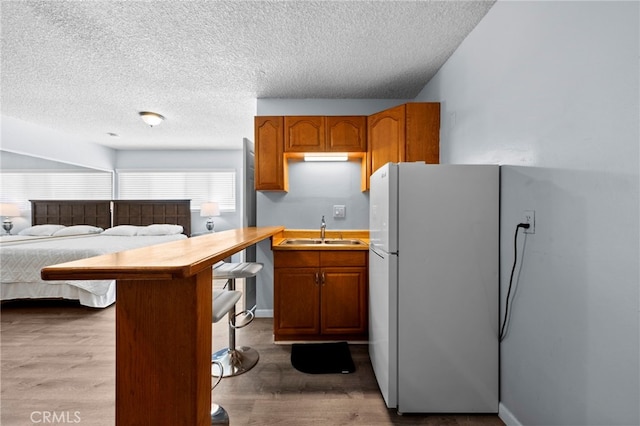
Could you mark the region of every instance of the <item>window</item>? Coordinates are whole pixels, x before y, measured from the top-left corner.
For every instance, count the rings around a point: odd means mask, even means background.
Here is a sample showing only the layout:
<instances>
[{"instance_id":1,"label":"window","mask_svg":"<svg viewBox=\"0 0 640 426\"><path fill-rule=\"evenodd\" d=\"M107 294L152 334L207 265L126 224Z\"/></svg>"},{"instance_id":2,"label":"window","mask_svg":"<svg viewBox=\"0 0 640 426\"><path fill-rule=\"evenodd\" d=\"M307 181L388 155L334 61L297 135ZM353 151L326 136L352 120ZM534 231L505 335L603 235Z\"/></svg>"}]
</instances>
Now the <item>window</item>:
<instances>
[{"instance_id":1,"label":"window","mask_svg":"<svg viewBox=\"0 0 640 426\"><path fill-rule=\"evenodd\" d=\"M1 201L19 204L20 210L30 210L29 200L36 199L93 199L110 200L112 196L112 189L113 177L112 172L100 171L48 170L23 171L3 171L0 176Z\"/></svg>"},{"instance_id":2,"label":"window","mask_svg":"<svg viewBox=\"0 0 640 426\"><path fill-rule=\"evenodd\" d=\"M236 170L225 170L184 171L124 170L117 170L118 188L119 199L190 199L192 208L197 210L203 202L212 201L218 201L221 211L236 211Z\"/></svg>"}]
</instances>

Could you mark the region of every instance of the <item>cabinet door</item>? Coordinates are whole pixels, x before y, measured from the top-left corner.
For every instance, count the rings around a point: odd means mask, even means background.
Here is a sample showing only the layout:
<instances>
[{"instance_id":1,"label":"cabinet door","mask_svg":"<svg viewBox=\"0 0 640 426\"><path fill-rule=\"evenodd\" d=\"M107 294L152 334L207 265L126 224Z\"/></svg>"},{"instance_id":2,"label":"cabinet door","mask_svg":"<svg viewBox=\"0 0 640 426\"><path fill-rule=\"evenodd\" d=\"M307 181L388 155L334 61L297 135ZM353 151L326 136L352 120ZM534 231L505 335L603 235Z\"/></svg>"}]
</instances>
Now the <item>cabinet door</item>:
<instances>
[{"instance_id":1,"label":"cabinet door","mask_svg":"<svg viewBox=\"0 0 640 426\"><path fill-rule=\"evenodd\" d=\"M321 272L321 334L364 334L367 330L368 315L367 300L367 267L336 267L334 268L323 268Z\"/></svg>"},{"instance_id":2,"label":"cabinet door","mask_svg":"<svg viewBox=\"0 0 640 426\"><path fill-rule=\"evenodd\" d=\"M366 116L325 116L326 138L325 151L330 152L366 152Z\"/></svg>"},{"instance_id":3,"label":"cabinet door","mask_svg":"<svg viewBox=\"0 0 640 426\"><path fill-rule=\"evenodd\" d=\"M285 128L285 134L284 139L285 145L284 152L320 152L324 151L325 143L324 116L285 116L284 126Z\"/></svg>"},{"instance_id":4,"label":"cabinet door","mask_svg":"<svg viewBox=\"0 0 640 426\"><path fill-rule=\"evenodd\" d=\"M405 122L406 132L404 151L404 161L410 162L419 161L423 161L430 164L439 164L439 158L440 109L440 103L407 103L406 108Z\"/></svg>"},{"instance_id":5,"label":"cabinet door","mask_svg":"<svg viewBox=\"0 0 640 426\"><path fill-rule=\"evenodd\" d=\"M274 273L274 335L283 335L318 334L320 330L320 315L319 311L320 299L319 268L275 268Z\"/></svg>"},{"instance_id":6,"label":"cabinet door","mask_svg":"<svg viewBox=\"0 0 640 426\"><path fill-rule=\"evenodd\" d=\"M286 191L287 189L283 153L283 117L271 117L264 116L260 117L255 117L255 184L256 190L273 190Z\"/></svg>"},{"instance_id":7,"label":"cabinet door","mask_svg":"<svg viewBox=\"0 0 640 426\"><path fill-rule=\"evenodd\" d=\"M397 162L404 161L405 119L405 106L402 105L374 114L368 117L368 149L370 170L368 174L369 176L383 165L389 162Z\"/></svg>"}]
</instances>

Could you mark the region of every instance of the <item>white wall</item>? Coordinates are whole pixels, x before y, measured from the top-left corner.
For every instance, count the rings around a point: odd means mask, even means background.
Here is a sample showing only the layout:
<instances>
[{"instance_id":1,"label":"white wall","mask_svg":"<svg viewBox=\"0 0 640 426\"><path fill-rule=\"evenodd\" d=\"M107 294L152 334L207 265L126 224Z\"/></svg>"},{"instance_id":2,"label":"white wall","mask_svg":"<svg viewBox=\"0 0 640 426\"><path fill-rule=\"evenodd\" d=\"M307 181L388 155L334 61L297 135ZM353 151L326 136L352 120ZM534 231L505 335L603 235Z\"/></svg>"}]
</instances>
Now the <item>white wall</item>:
<instances>
[{"instance_id":1,"label":"white wall","mask_svg":"<svg viewBox=\"0 0 640 426\"><path fill-rule=\"evenodd\" d=\"M289 179L290 183L288 192L258 192L260 209L259 222L263 224L258 226L282 225L292 229L315 229L319 230L322 216L324 215L328 230L345 229L368 229L368 192L361 192L361 161L337 162L317 162L289 161ZM333 205L344 205L346 209L346 218L333 218Z\"/></svg>"},{"instance_id":2,"label":"white wall","mask_svg":"<svg viewBox=\"0 0 640 426\"><path fill-rule=\"evenodd\" d=\"M1 116L1 150L8 152L22 154L33 157L102 170L113 170L115 162L116 151L112 149L54 131L48 128L23 121L12 117Z\"/></svg>"},{"instance_id":3,"label":"white wall","mask_svg":"<svg viewBox=\"0 0 640 426\"><path fill-rule=\"evenodd\" d=\"M640 425L640 406L639 185L639 2L498 2L415 100L442 102L441 160L450 163L495 163L503 165L501 191L501 287L503 308L513 257L513 232L524 210L536 210L536 233L520 239L519 250L524 252L512 308L509 331L501 346L501 416L508 424L569 425Z\"/></svg>"}]
</instances>

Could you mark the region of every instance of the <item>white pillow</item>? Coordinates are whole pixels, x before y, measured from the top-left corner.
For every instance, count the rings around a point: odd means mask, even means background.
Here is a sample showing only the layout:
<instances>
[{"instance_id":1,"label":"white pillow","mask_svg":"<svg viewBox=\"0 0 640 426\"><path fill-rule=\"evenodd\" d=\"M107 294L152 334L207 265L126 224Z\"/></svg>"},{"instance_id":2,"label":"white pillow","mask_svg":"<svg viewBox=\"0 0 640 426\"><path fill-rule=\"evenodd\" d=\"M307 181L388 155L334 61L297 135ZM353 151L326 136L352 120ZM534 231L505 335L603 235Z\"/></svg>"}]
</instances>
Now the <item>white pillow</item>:
<instances>
[{"instance_id":1,"label":"white pillow","mask_svg":"<svg viewBox=\"0 0 640 426\"><path fill-rule=\"evenodd\" d=\"M149 225L140 229L137 235L142 236L149 236L170 235L181 234L183 231L183 227L179 225L165 224L152 224L154 225Z\"/></svg>"},{"instance_id":2,"label":"white pillow","mask_svg":"<svg viewBox=\"0 0 640 426\"><path fill-rule=\"evenodd\" d=\"M68 236L90 234L95 234L103 232L104 230L103 228L87 225L76 225L72 226L69 226L59 230L54 233L53 236Z\"/></svg>"},{"instance_id":3,"label":"white pillow","mask_svg":"<svg viewBox=\"0 0 640 426\"><path fill-rule=\"evenodd\" d=\"M138 232L142 227L131 225L119 225L114 227L106 229L102 234L103 235L126 236L134 236L138 234Z\"/></svg>"},{"instance_id":4,"label":"white pillow","mask_svg":"<svg viewBox=\"0 0 640 426\"><path fill-rule=\"evenodd\" d=\"M20 231L17 235L30 236L51 236L56 232L66 227L62 225L57 225L49 224L47 225L38 225L26 228Z\"/></svg>"}]
</instances>

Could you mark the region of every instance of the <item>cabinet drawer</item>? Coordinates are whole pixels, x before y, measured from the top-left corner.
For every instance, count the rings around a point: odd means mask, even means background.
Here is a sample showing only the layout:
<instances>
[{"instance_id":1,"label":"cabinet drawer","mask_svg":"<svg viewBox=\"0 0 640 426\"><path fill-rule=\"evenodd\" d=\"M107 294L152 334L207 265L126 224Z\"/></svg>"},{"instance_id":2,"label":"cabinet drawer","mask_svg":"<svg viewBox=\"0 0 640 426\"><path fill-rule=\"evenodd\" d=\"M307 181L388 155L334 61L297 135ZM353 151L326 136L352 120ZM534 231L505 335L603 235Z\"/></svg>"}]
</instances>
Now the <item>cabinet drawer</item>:
<instances>
[{"instance_id":1,"label":"cabinet drawer","mask_svg":"<svg viewBox=\"0 0 640 426\"><path fill-rule=\"evenodd\" d=\"M344 250L340 251L320 251L320 263L323 267L328 266L367 266L367 261L368 251L353 251Z\"/></svg>"},{"instance_id":2,"label":"cabinet drawer","mask_svg":"<svg viewBox=\"0 0 640 426\"><path fill-rule=\"evenodd\" d=\"M274 267L320 267L320 256L318 251L297 251L274 251Z\"/></svg>"}]
</instances>

